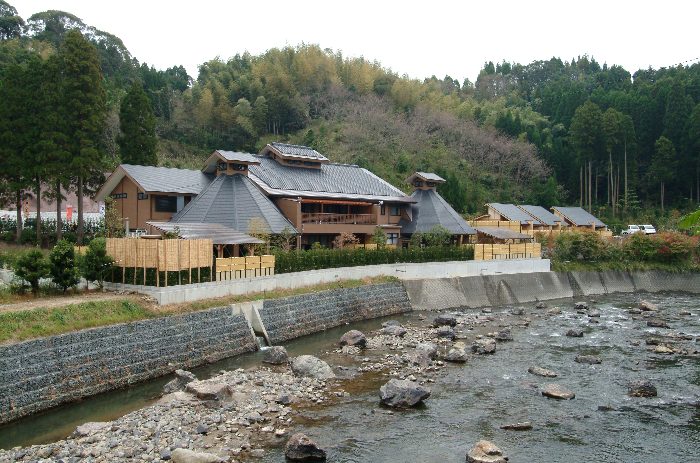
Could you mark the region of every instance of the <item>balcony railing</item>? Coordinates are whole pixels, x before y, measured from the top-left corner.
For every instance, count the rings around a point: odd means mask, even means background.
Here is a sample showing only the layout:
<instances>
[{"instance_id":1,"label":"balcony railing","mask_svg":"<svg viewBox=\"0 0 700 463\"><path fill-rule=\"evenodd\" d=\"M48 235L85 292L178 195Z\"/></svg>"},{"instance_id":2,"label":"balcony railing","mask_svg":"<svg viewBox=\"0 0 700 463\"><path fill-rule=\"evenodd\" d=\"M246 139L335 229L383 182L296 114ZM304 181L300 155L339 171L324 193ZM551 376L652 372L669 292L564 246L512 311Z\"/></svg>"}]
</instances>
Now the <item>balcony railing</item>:
<instances>
[{"instance_id":1,"label":"balcony railing","mask_svg":"<svg viewBox=\"0 0 700 463\"><path fill-rule=\"evenodd\" d=\"M302 223L331 224L360 224L364 225L369 224L376 224L376 220L374 214L345 214L323 213L302 213Z\"/></svg>"}]
</instances>

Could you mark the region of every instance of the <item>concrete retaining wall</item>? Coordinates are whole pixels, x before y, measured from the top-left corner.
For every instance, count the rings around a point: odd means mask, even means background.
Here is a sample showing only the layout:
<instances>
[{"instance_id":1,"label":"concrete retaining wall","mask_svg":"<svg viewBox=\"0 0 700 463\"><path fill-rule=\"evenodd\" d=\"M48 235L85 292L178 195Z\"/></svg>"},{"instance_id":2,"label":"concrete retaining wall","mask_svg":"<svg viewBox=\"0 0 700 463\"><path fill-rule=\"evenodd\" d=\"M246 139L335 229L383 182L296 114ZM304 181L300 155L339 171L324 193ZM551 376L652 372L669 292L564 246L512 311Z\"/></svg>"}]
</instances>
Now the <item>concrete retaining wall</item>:
<instances>
[{"instance_id":1,"label":"concrete retaining wall","mask_svg":"<svg viewBox=\"0 0 700 463\"><path fill-rule=\"evenodd\" d=\"M606 294L617 292L637 292L679 291L700 294L700 274L694 273L679 274L657 271L633 273L618 271L606 272L573 272L565 273L549 272L522 274L489 275L457 278L445 278L432 280L404 281L413 308L420 310L438 310L459 307L473 308L494 305L507 305L554 299Z\"/></svg>"},{"instance_id":2,"label":"concrete retaining wall","mask_svg":"<svg viewBox=\"0 0 700 463\"><path fill-rule=\"evenodd\" d=\"M233 315L231 308L226 307L186 314L86 330L4 346L0 346L0 423L5 422L70 401L170 373L178 368L191 367L257 349L257 344L243 315Z\"/></svg>"},{"instance_id":3,"label":"concrete retaining wall","mask_svg":"<svg viewBox=\"0 0 700 463\"><path fill-rule=\"evenodd\" d=\"M252 278L160 288L147 286L105 283L106 289L132 291L148 295L162 305L189 302L205 299L264 292L282 289L293 289L320 284L352 279L360 279L381 276L393 276L403 280L409 280L464 277L470 276L541 272L550 272L550 261L546 259L517 259L494 261L464 261L378 265L317 270Z\"/></svg>"},{"instance_id":4,"label":"concrete retaining wall","mask_svg":"<svg viewBox=\"0 0 700 463\"><path fill-rule=\"evenodd\" d=\"M265 300L262 307L258 311L271 343L276 344L347 323L411 311L411 307L406 290L401 283L382 284L327 291L273 300Z\"/></svg>"}]
</instances>

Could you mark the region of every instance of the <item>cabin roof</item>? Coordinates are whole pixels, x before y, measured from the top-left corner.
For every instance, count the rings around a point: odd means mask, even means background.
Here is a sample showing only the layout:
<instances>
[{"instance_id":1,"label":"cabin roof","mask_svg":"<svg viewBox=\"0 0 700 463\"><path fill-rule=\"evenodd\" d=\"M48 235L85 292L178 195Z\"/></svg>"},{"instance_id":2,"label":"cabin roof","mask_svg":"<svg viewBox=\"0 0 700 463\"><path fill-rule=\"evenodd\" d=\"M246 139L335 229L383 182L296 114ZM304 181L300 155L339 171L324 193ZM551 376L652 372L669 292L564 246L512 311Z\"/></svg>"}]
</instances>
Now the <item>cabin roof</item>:
<instances>
[{"instance_id":1,"label":"cabin roof","mask_svg":"<svg viewBox=\"0 0 700 463\"><path fill-rule=\"evenodd\" d=\"M412 220L401 219L400 223L402 233L411 234L419 232L427 232L434 227L439 225L445 228L455 235L469 235L477 233L435 190L429 190L417 190L411 195L417 202L411 206L412 212Z\"/></svg>"}]
</instances>

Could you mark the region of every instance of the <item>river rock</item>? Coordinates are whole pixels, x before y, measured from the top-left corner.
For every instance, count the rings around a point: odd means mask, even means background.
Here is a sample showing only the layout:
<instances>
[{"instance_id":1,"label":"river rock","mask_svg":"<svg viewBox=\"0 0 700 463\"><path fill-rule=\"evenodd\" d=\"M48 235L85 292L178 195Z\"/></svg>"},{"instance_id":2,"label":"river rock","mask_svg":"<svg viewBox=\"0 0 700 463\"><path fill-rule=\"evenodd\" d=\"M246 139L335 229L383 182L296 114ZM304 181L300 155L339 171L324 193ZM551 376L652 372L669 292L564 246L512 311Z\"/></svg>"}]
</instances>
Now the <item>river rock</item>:
<instances>
[{"instance_id":1,"label":"river rock","mask_svg":"<svg viewBox=\"0 0 700 463\"><path fill-rule=\"evenodd\" d=\"M593 309L588 310L588 317L594 318L598 318L601 317L601 313L600 310L591 308Z\"/></svg>"},{"instance_id":2,"label":"river rock","mask_svg":"<svg viewBox=\"0 0 700 463\"><path fill-rule=\"evenodd\" d=\"M657 319L649 319L647 322L647 326L651 327L662 328L671 328L665 320Z\"/></svg>"},{"instance_id":3,"label":"river rock","mask_svg":"<svg viewBox=\"0 0 700 463\"><path fill-rule=\"evenodd\" d=\"M674 354L675 350L672 348L664 344L658 344L654 349L654 353L661 354Z\"/></svg>"},{"instance_id":4,"label":"river rock","mask_svg":"<svg viewBox=\"0 0 700 463\"><path fill-rule=\"evenodd\" d=\"M602 361L599 357L591 355L580 355L575 357L575 361L578 363L585 364L600 364L603 362Z\"/></svg>"},{"instance_id":5,"label":"river rock","mask_svg":"<svg viewBox=\"0 0 700 463\"><path fill-rule=\"evenodd\" d=\"M73 434L74 436L79 437L85 437L105 429L111 425L111 422L88 422L81 425L77 426Z\"/></svg>"},{"instance_id":6,"label":"river rock","mask_svg":"<svg viewBox=\"0 0 700 463\"><path fill-rule=\"evenodd\" d=\"M533 426L531 422L527 421L525 422L520 422L501 426L501 429L508 430L522 431L531 430Z\"/></svg>"},{"instance_id":7,"label":"river rock","mask_svg":"<svg viewBox=\"0 0 700 463\"><path fill-rule=\"evenodd\" d=\"M416 406L425 399L429 398L431 393L430 389L426 388L415 382L407 380L392 379L384 385L380 387L380 400L382 404L396 408L403 408Z\"/></svg>"},{"instance_id":8,"label":"river rock","mask_svg":"<svg viewBox=\"0 0 700 463\"><path fill-rule=\"evenodd\" d=\"M415 349L416 351L425 353L429 359L433 360L436 358L438 351L438 346L431 342L421 342L416 345Z\"/></svg>"},{"instance_id":9,"label":"river rock","mask_svg":"<svg viewBox=\"0 0 700 463\"><path fill-rule=\"evenodd\" d=\"M644 300L640 301L639 306L638 306L641 311L656 311L658 310L658 306L648 301Z\"/></svg>"},{"instance_id":10,"label":"river rock","mask_svg":"<svg viewBox=\"0 0 700 463\"><path fill-rule=\"evenodd\" d=\"M561 315L562 314L562 310L560 308L556 307L550 309L548 309L546 313L551 316L557 315Z\"/></svg>"},{"instance_id":11,"label":"river rock","mask_svg":"<svg viewBox=\"0 0 700 463\"><path fill-rule=\"evenodd\" d=\"M500 449L494 444L485 440L481 440L474 445L469 451L466 456L466 461L470 463L508 463L508 457L505 457Z\"/></svg>"},{"instance_id":12,"label":"river rock","mask_svg":"<svg viewBox=\"0 0 700 463\"><path fill-rule=\"evenodd\" d=\"M583 337L584 333L583 334L583 330L579 329L571 329L567 331L566 336L569 337Z\"/></svg>"},{"instance_id":13,"label":"river rock","mask_svg":"<svg viewBox=\"0 0 700 463\"><path fill-rule=\"evenodd\" d=\"M571 391L563 386L556 384L546 384L542 391L542 395L548 397L561 400L569 400L574 398L576 394Z\"/></svg>"},{"instance_id":14,"label":"river rock","mask_svg":"<svg viewBox=\"0 0 700 463\"><path fill-rule=\"evenodd\" d=\"M197 380L196 376L192 373L188 371L180 369L174 371L176 377L165 385L163 388L163 394L169 394L175 392L184 390L187 384L193 381Z\"/></svg>"},{"instance_id":15,"label":"river rock","mask_svg":"<svg viewBox=\"0 0 700 463\"><path fill-rule=\"evenodd\" d=\"M382 323L382 327L397 326L401 326L401 324L399 321L395 320L389 320L387 321Z\"/></svg>"},{"instance_id":16,"label":"river rock","mask_svg":"<svg viewBox=\"0 0 700 463\"><path fill-rule=\"evenodd\" d=\"M288 363L289 357L285 347L281 346L272 346L269 348L264 350L263 362L277 365L284 364Z\"/></svg>"},{"instance_id":17,"label":"river rock","mask_svg":"<svg viewBox=\"0 0 700 463\"><path fill-rule=\"evenodd\" d=\"M535 375L545 377L556 377L559 375L555 372L541 367L536 366L532 366L528 368L528 372Z\"/></svg>"},{"instance_id":18,"label":"river rock","mask_svg":"<svg viewBox=\"0 0 700 463\"><path fill-rule=\"evenodd\" d=\"M475 340L472 346L472 351L477 354L482 355L487 354L491 354L495 353L496 349L496 340L488 338L484 338Z\"/></svg>"},{"instance_id":19,"label":"river rock","mask_svg":"<svg viewBox=\"0 0 700 463\"><path fill-rule=\"evenodd\" d=\"M513 341L513 337L510 329L503 329L496 333L495 337L496 341L502 342Z\"/></svg>"},{"instance_id":20,"label":"river rock","mask_svg":"<svg viewBox=\"0 0 700 463\"><path fill-rule=\"evenodd\" d=\"M443 359L450 362L463 363L468 360L468 353L463 343L458 343L451 347Z\"/></svg>"},{"instance_id":21,"label":"river rock","mask_svg":"<svg viewBox=\"0 0 700 463\"><path fill-rule=\"evenodd\" d=\"M174 463L218 463L226 461L216 455L210 453L198 452L183 448L177 448L171 452L171 458Z\"/></svg>"},{"instance_id":22,"label":"river rock","mask_svg":"<svg viewBox=\"0 0 700 463\"><path fill-rule=\"evenodd\" d=\"M291 363L291 368L294 374L298 376L312 377L312 378L324 380L336 377L331 368L327 363L316 357L311 355L301 355L293 359Z\"/></svg>"},{"instance_id":23,"label":"river rock","mask_svg":"<svg viewBox=\"0 0 700 463\"><path fill-rule=\"evenodd\" d=\"M574 304L574 309L578 311L585 311L588 309L588 305L587 303L583 301L579 301Z\"/></svg>"},{"instance_id":24,"label":"river rock","mask_svg":"<svg viewBox=\"0 0 700 463\"><path fill-rule=\"evenodd\" d=\"M326 461L326 452L324 449L320 448L318 444L303 433L296 433L290 437L285 447L285 455L287 459L294 461Z\"/></svg>"},{"instance_id":25,"label":"river rock","mask_svg":"<svg viewBox=\"0 0 700 463\"><path fill-rule=\"evenodd\" d=\"M535 306L536 309L543 309L547 308L547 304L545 302L539 301L541 302L537 302L537 304Z\"/></svg>"},{"instance_id":26,"label":"river rock","mask_svg":"<svg viewBox=\"0 0 700 463\"><path fill-rule=\"evenodd\" d=\"M433 321L433 327L438 327L446 325L453 327L457 325L457 319L455 315L449 314L438 314Z\"/></svg>"},{"instance_id":27,"label":"river rock","mask_svg":"<svg viewBox=\"0 0 700 463\"><path fill-rule=\"evenodd\" d=\"M201 400L224 400L231 397L231 392L230 388L227 384L211 381L192 381L186 385L186 391L191 393Z\"/></svg>"},{"instance_id":28,"label":"river rock","mask_svg":"<svg viewBox=\"0 0 700 463\"><path fill-rule=\"evenodd\" d=\"M455 340L455 333L453 328L449 326L446 325L438 327L436 333L439 338L443 338L451 340Z\"/></svg>"},{"instance_id":29,"label":"river rock","mask_svg":"<svg viewBox=\"0 0 700 463\"><path fill-rule=\"evenodd\" d=\"M366 347L367 341L365 335L361 332L357 330L351 330L342 335L340 341L340 346L353 346L357 347L362 348Z\"/></svg>"},{"instance_id":30,"label":"river rock","mask_svg":"<svg viewBox=\"0 0 700 463\"><path fill-rule=\"evenodd\" d=\"M657 390L653 383L648 380L637 380L629 383L628 386L628 395L634 397L657 397Z\"/></svg>"},{"instance_id":31,"label":"river rock","mask_svg":"<svg viewBox=\"0 0 700 463\"><path fill-rule=\"evenodd\" d=\"M393 336L402 337L407 333L407 330L403 327L399 325L390 325L385 327L381 329L381 334Z\"/></svg>"},{"instance_id":32,"label":"river rock","mask_svg":"<svg viewBox=\"0 0 700 463\"><path fill-rule=\"evenodd\" d=\"M417 350L406 354L402 357L405 362L415 366L418 366L423 368L428 367L431 363L431 359L426 351L422 351Z\"/></svg>"},{"instance_id":33,"label":"river rock","mask_svg":"<svg viewBox=\"0 0 700 463\"><path fill-rule=\"evenodd\" d=\"M524 315L525 311L524 308L520 307L511 307L509 311L511 315L515 315L517 316Z\"/></svg>"}]
</instances>

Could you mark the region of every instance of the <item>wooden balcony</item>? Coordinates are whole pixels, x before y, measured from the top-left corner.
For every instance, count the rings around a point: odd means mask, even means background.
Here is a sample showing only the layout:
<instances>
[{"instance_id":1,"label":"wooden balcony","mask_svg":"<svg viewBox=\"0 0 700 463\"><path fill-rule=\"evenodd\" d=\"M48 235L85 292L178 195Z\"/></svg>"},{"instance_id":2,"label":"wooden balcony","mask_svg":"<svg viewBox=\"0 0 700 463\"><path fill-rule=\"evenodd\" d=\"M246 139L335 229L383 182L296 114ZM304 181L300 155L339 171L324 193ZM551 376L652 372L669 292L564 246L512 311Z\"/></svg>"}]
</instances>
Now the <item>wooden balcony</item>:
<instances>
[{"instance_id":1,"label":"wooden balcony","mask_svg":"<svg viewBox=\"0 0 700 463\"><path fill-rule=\"evenodd\" d=\"M376 217L372 214L345 214L323 213L302 213L302 223L307 224L347 224L370 225L377 225Z\"/></svg>"}]
</instances>

